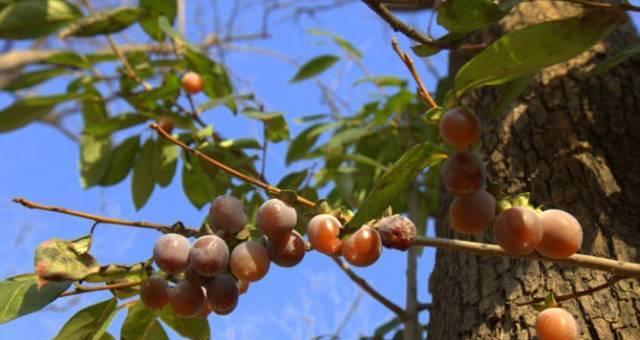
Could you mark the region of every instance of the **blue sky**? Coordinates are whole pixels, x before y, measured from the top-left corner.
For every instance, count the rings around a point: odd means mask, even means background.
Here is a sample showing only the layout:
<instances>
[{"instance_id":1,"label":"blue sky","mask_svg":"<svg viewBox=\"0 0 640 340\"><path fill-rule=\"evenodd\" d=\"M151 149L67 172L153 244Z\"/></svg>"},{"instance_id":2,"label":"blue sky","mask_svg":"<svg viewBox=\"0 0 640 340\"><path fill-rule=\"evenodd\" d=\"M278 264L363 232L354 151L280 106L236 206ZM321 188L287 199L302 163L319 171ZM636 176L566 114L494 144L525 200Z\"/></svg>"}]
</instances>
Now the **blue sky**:
<instances>
[{"instance_id":1,"label":"blue sky","mask_svg":"<svg viewBox=\"0 0 640 340\"><path fill-rule=\"evenodd\" d=\"M169 223L179 220L188 225L197 225L206 211L197 211L184 197L178 176L167 189L156 189L149 203L138 213L133 209L129 179L114 187L83 190L78 179L78 147L58 132L39 123L0 136L0 149L4 155L0 172L0 211L5 231L0 241L1 277L32 271L33 249L41 242L50 238L72 239L86 234L91 226L89 221L51 213L27 210L10 202L13 197L24 197L35 201L109 216ZM226 317L210 316L213 339L299 339L333 333L353 302L362 293L329 258L310 252L301 265L289 270L273 266L266 278L251 286L232 315ZM409 75L389 46L391 32L363 5L355 4L310 18L302 16L298 21L276 15L271 24L272 38L251 44L260 48L275 50L302 62L321 53L342 53L326 40L306 33L307 28L320 28L343 36L364 52L364 63L373 74ZM294 85L288 83L297 69L279 60L249 52L227 52L225 58L239 87L252 87L269 110L285 112L293 135L304 127L292 121L296 117L326 111L320 100L320 93L312 81ZM0 326L0 340L17 338L44 339L53 337L68 318L81 308L108 298L107 292L60 299L45 310ZM101 263L131 263L148 258L158 232L102 225L97 230L92 252ZM387 250L375 266L357 271L382 293L400 305L404 304L405 253ZM352 319L341 334L345 340L371 334L376 327L393 316L389 311L363 293ZM354 64L344 62L320 78L328 85L344 96L354 110L376 90L365 86L354 89L351 83L364 75ZM259 126L222 110L207 113L205 120L228 137L258 136ZM285 172L284 158L287 142L269 147L267 178L275 184ZM428 249L421 258L419 294L422 301L428 301L427 278L433 264L433 250ZM197 24L207 25L209 14L203 14L196 2L188 2L188 17ZM251 33L258 20L249 12L239 19L236 34ZM189 24L187 35L192 42L202 40L202 30ZM121 312L108 330L117 336L126 313ZM429 13L407 18L425 28ZM440 55L432 61L444 73L446 56ZM435 79L418 63L431 89L436 85ZM46 84L42 91L53 93L60 90L59 83ZM0 106L7 106L13 99L6 95L0 95ZM128 36L136 39L146 39L135 27ZM221 5L222 17L229 11L228 5ZM408 41L401 39L402 46L408 50ZM77 127L79 123L72 119L69 123ZM292 168L307 166L301 163Z\"/></svg>"}]
</instances>

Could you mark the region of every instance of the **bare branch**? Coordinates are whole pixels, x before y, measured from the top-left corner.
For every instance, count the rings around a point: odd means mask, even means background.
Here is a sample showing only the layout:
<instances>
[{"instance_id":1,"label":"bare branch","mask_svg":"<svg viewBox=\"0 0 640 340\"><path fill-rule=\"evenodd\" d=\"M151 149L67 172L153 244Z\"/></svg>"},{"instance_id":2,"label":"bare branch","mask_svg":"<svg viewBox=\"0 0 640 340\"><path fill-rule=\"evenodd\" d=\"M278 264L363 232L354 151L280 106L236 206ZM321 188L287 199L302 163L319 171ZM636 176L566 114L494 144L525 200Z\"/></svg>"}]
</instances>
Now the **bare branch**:
<instances>
[{"instance_id":1,"label":"bare branch","mask_svg":"<svg viewBox=\"0 0 640 340\"><path fill-rule=\"evenodd\" d=\"M392 37L392 44L393 48L408 69L415 80L418 86L418 93L421 99L428 105L434 108L438 106L438 105L432 97L423 82L419 74L416 69L412 59L408 54L401 50L396 39Z\"/></svg>"},{"instance_id":2,"label":"bare branch","mask_svg":"<svg viewBox=\"0 0 640 340\"><path fill-rule=\"evenodd\" d=\"M189 237L198 235L198 230L187 228L177 228L171 225L166 225L149 222L139 221L131 221L120 219L101 216L56 206L50 206L44 205L27 200L23 198L14 198L13 202L18 203L27 208L54 212L78 217L91 220L98 223L117 225L156 230L165 233L179 233L185 236Z\"/></svg>"},{"instance_id":3,"label":"bare branch","mask_svg":"<svg viewBox=\"0 0 640 340\"><path fill-rule=\"evenodd\" d=\"M62 297L75 295L93 292L100 291L116 289L120 289L129 288L141 285L144 282L140 281L136 281L134 282L130 282L118 283L100 286L92 286L90 287L77 285L75 290L63 292L60 296Z\"/></svg>"},{"instance_id":4,"label":"bare branch","mask_svg":"<svg viewBox=\"0 0 640 340\"><path fill-rule=\"evenodd\" d=\"M422 237L418 237L414 246L431 247L468 252L476 255L506 257L522 259L537 260L563 264L603 271L612 273L622 277L631 277L640 278L640 264L636 263L581 254L576 254L564 259L552 259L540 256L534 253L527 255L517 255L508 253L497 245L475 242L442 238Z\"/></svg>"},{"instance_id":5,"label":"bare branch","mask_svg":"<svg viewBox=\"0 0 640 340\"><path fill-rule=\"evenodd\" d=\"M388 299L368 284L366 280L356 274L352 271L347 263L335 257L333 257L334 262L344 271L351 280L366 292L373 298L378 301L386 307L397 315L400 319L404 319L406 316L406 312L400 307Z\"/></svg>"}]
</instances>

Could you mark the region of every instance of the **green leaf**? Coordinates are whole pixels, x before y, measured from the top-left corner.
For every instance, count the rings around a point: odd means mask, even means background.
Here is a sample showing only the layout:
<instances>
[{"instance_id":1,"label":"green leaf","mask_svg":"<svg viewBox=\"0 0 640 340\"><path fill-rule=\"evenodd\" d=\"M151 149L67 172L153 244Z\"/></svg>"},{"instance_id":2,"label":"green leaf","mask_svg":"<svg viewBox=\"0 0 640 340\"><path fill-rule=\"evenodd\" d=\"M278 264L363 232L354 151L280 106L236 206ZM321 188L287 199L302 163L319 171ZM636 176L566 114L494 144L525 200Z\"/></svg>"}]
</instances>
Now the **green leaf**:
<instances>
[{"instance_id":1,"label":"green leaf","mask_svg":"<svg viewBox=\"0 0 640 340\"><path fill-rule=\"evenodd\" d=\"M200 162L197 158L191 156L185 155L186 160L183 164L182 177L182 184L184 193L192 204L199 209L200 209L206 204L210 202L214 196L215 190L212 182L204 170Z\"/></svg>"},{"instance_id":2,"label":"green leaf","mask_svg":"<svg viewBox=\"0 0 640 340\"><path fill-rule=\"evenodd\" d=\"M318 128L327 124L317 124L309 127L301 132L295 138L291 143L287 152L286 157L286 161L287 165L304 158L313 147L319 138L319 134L314 133Z\"/></svg>"},{"instance_id":3,"label":"green leaf","mask_svg":"<svg viewBox=\"0 0 640 340\"><path fill-rule=\"evenodd\" d=\"M233 149L261 149L262 147L258 141L252 138L240 138L236 139L228 139L220 141L217 145L222 148Z\"/></svg>"},{"instance_id":4,"label":"green leaf","mask_svg":"<svg viewBox=\"0 0 640 340\"><path fill-rule=\"evenodd\" d=\"M166 17L162 16L158 18L158 26L163 32L169 36L180 45L184 45L190 49L194 51L199 51L199 48L188 41L178 32L173 29L172 24L168 21Z\"/></svg>"},{"instance_id":5,"label":"green leaf","mask_svg":"<svg viewBox=\"0 0 640 340\"><path fill-rule=\"evenodd\" d=\"M318 75L328 69L336 63L339 59L339 57L332 55L323 55L314 58L305 63L298 71L292 79L291 82L293 83L308 79Z\"/></svg>"},{"instance_id":6,"label":"green leaf","mask_svg":"<svg viewBox=\"0 0 640 340\"><path fill-rule=\"evenodd\" d=\"M41 284L48 281L75 281L83 279L90 274L95 273L99 271L99 266L94 257L86 253L80 254L71 247L74 241L68 241L57 239L51 239L42 243L36 248L34 262L35 272Z\"/></svg>"},{"instance_id":7,"label":"green leaf","mask_svg":"<svg viewBox=\"0 0 640 340\"><path fill-rule=\"evenodd\" d=\"M99 184L103 186L110 186L119 183L125 179L134 165L136 155L137 155L140 149L140 138L138 134L127 139L114 148L111 153L107 167L103 176L101 179Z\"/></svg>"},{"instance_id":8,"label":"green leaf","mask_svg":"<svg viewBox=\"0 0 640 340\"><path fill-rule=\"evenodd\" d=\"M32 274L22 275L15 280L11 278L5 281L0 281L0 300L2 303L0 307L0 325L27 314L35 312L45 307L59 297L70 285L70 281L51 282L39 288L38 287L36 275Z\"/></svg>"},{"instance_id":9,"label":"green leaf","mask_svg":"<svg viewBox=\"0 0 640 340\"><path fill-rule=\"evenodd\" d=\"M47 69L24 73L19 75L19 76L3 87L3 90L10 91L14 91L35 86L45 82L59 75L63 74L67 72L67 70L60 68L50 68Z\"/></svg>"},{"instance_id":10,"label":"green leaf","mask_svg":"<svg viewBox=\"0 0 640 340\"><path fill-rule=\"evenodd\" d=\"M268 113L249 109L241 112L248 117L260 120L264 123L264 126L266 139L272 142L278 142L289 139L289 129L287 124L282 113L276 112L272 112Z\"/></svg>"},{"instance_id":11,"label":"green leaf","mask_svg":"<svg viewBox=\"0 0 640 340\"><path fill-rule=\"evenodd\" d=\"M299 190L302 184L306 178L308 174L308 170L301 170L303 171L293 172L287 175L281 179L277 186L282 189Z\"/></svg>"},{"instance_id":12,"label":"green leaf","mask_svg":"<svg viewBox=\"0 0 640 340\"><path fill-rule=\"evenodd\" d=\"M383 324L376 329L373 336L375 338L379 337L381 338L396 328L401 325L401 321L399 318L395 317L388 321Z\"/></svg>"},{"instance_id":13,"label":"green leaf","mask_svg":"<svg viewBox=\"0 0 640 340\"><path fill-rule=\"evenodd\" d=\"M159 139L155 144L155 148L152 172L155 181L162 187L166 187L170 184L175 174L177 165L177 161L179 153L176 145L163 139Z\"/></svg>"},{"instance_id":14,"label":"green leaf","mask_svg":"<svg viewBox=\"0 0 640 340\"><path fill-rule=\"evenodd\" d=\"M113 298L103 302L90 306L79 311L65 324L57 335L53 340L75 340L79 339L88 340L101 339L105 333L112 319L116 313L117 300Z\"/></svg>"},{"instance_id":15,"label":"green leaf","mask_svg":"<svg viewBox=\"0 0 640 340\"><path fill-rule=\"evenodd\" d=\"M59 37L63 39L69 36L84 37L88 37L122 31L136 22L143 11L138 8L130 7L118 7L120 8L110 9L92 12L91 14L76 21L71 24L59 33Z\"/></svg>"},{"instance_id":16,"label":"green leaf","mask_svg":"<svg viewBox=\"0 0 640 340\"><path fill-rule=\"evenodd\" d=\"M88 58L75 52L71 51L61 51L50 56L46 59L46 63L55 65L62 66L77 68L87 68L91 67L91 63Z\"/></svg>"},{"instance_id":17,"label":"green leaf","mask_svg":"<svg viewBox=\"0 0 640 340\"><path fill-rule=\"evenodd\" d=\"M12 1L6 6L0 10L0 39L32 39L42 37L52 33L56 31L72 21L82 16L82 12L74 5L62 0L21 0L17 1Z\"/></svg>"},{"instance_id":18,"label":"green leaf","mask_svg":"<svg viewBox=\"0 0 640 340\"><path fill-rule=\"evenodd\" d=\"M110 136L99 137L88 135L82 135L80 149L80 180L82 187L86 189L96 185L99 183L105 174L108 166L110 157L111 141Z\"/></svg>"},{"instance_id":19,"label":"green leaf","mask_svg":"<svg viewBox=\"0 0 640 340\"><path fill-rule=\"evenodd\" d=\"M438 11L437 22L449 31L454 32L466 32L481 28L500 19L509 12L503 11L500 6L489 0L447 0L438 7Z\"/></svg>"},{"instance_id":20,"label":"green leaf","mask_svg":"<svg viewBox=\"0 0 640 340\"><path fill-rule=\"evenodd\" d=\"M233 112L237 111L235 100L233 98L229 98L233 92L232 84L226 71L223 66L210 59L209 57L198 50L187 50L184 56L191 70L201 75L204 81L204 87L203 89L206 95L212 99L218 99L225 98L225 104Z\"/></svg>"},{"instance_id":21,"label":"green leaf","mask_svg":"<svg viewBox=\"0 0 640 340\"><path fill-rule=\"evenodd\" d=\"M101 94L92 83L84 83L84 88L85 92L82 98L81 105L85 129L101 125L108 117L106 104Z\"/></svg>"},{"instance_id":22,"label":"green leaf","mask_svg":"<svg viewBox=\"0 0 640 340\"><path fill-rule=\"evenodd\" d=\"M148 309L143 303L139 302L128 308L127 316L121 329L121 340L158 340L169 339L161 324L157 320L157 315L155 311Z\"/></svg>"},{"instance_id":23,"label":"green leaf","mask_svg":"<svg viewBox=\"0 0 640 340\"><path fill-rule=\"evenodd\" d=\"M66 94L62 95L58 95L42 97L30 97L18 100L0 112L0 133L15 130L25 126L44 117L54 109L57 104L75 98L76 94Z\"/></svg>"},{"instance_id":24,"label":"green leaf","mask_svg":"<svg viewBox=\"0 0 640 340\"><path fill-rule=\"evenodd\" d=\"M455 94L458 98L466 91L483 86L501 84L522 76L535 73L541 69L567 60L586 50L608 34L621 19L621 13L610 11L592 11L578 17L542 23L528 26L520 30L508 33L473 58L460 68L455 79Z\"/></svg>"},{"instance_id":25,"label":"green leaf","mask_svg":"<svg viewBox=\"0 0 640 340\"><path fill-rule=\"evenodd\" d=\"M425 142L415 146L403 154L376 183L368 195L360 205L359 209L348 225L350 227L359 227L372 219L379 217L396 198L397 195L405 191L410 184L425 167L432 165L442 160L445 156L439 152L438 148L429 142Z\"/></svg>"},{"instance_id":26,"label":"green leaf","mask_svg":"<svg viewBox=\"0 0 640 340\"><path fill-rule=\"evenodd\" d=\"M132 186L132 190L134 205L138 211L146 204L153 191L155 183L153 176L154 156L155 150L154 141L148 138L141 150L137 160L133 171Z\"/></svg>"},{"instance_id":27,"label":"green leaf","mask_svg":"<svg viewBox=\"0 0 640 340\"><path fill-rule=\"evenodd\" d=\"M417 56L422 57L429 57L434 55L440 52L442 50L432 45L420 44L421 45L416 45L411 47L412 50Z\"/></svg>"},{"instance_id":28,"label":"green leaf","mask_svg":"<svg viewBox=\"0 0 640 340\"><path fill-rule=\"evenodd\" d=\"M68 248L78 255L83 255L88 253L90 249L92 241L92 235L87 235L72 241L68 243Z\"/></svg>"},{"instance_id":29,"label":"green leaf","mask_svg":"<svg viewBox=\"0 0 640 340\"><path fill-rule=\"evenodd\" d=\"M144 31L153 39L160 41L164 40L164 32L160 28L158 22L159 17L164 17L171 25L174 21L177 14L177 4L176 0L140 0L139 7L144 10L139 22Z\"/></svg>"},{"instance_id":30,"label":"green leaf","mask_svg":"<svg viewBox=\"0 0 640 340\"><path fill-rule=\"evenodd\" d=\"M311 29L308 31L312 34L329 37L341 48L350 56L355 59L360 60L363 58L363 54L358 49L345 39L334 33L316 29Z\"/></svg>"},{"instance_id":31,"label":"green leaf","mask_svg":"<svg viewBox=\"0 0 640 340\"><path fill-rule=\"evenodd\" d=\"M599 74L603 72L616 66L622 62L636 54L640 53L640 40L637 40L619 52L603 61L594 67L591 71L594 74Z\"/></svg>"},{"instance_id":32,"label":"green leaf","mask_svg":"<svg viewBox=\"0 0 640 340\"><path fill-rule=\"evenodd\" d=\"M508 109L511 104L526 90L534 75L526 75L515 79L502 85L501 86L501 97L495 105L491 112L491 115L497 115Z\"/></svg>"},{"instance_id":33,"label":"green leaf","mask_svg":"<svg viewBox=\"0 0 640 340\"><path fill-rule=\"evenodd\" d=\"M208 340L210 337L210 329L209 324L206 318L182 318L176 315L168 305L160 312L159 316L164 323L183 337L195 340Z\"/></svg>"},{"instance_id":34,"label":"green leaf","mask_svg":"<svg viewBox=\"0 0 640 340\"><path fill-rule=\"evenodd\" d=\"M144 262L140 262L133 265L125 265L111 264L100 267L96 273L91 274L84 279L84 281L95 283L99 282L103 282L116 281L123 280L132 277L141 277L143 273L145 273L149 263Z\"/></svg>"},{"instance_id":35,"label":"green leaf","mask_svg":"<svg viewBox=\"0 0 640 340\"><path fill-rule=\"evenodd\" d=\"M120 114L114 117L111 117L103 121L98 124L91 125L87 127L84 131L85 134L96 136L102 136L109 135L117 131L121 130L144 123L150 119L145 116L135 113L123 113L125 114Z\"/></svg>"},{"instance_id":36,"label":"green leaf","mask_svg":"<svg viewBox=\"0 0 640 340\"><path fill-rule=\"evenodd\" d=\"M370 77L365 77L357 80L353 83L353 87L365 83L372 83L377 86L390 87L402 87L406 86L407 82L406 80L393 76L368 76Z\"/></svg>"}]
</instances>

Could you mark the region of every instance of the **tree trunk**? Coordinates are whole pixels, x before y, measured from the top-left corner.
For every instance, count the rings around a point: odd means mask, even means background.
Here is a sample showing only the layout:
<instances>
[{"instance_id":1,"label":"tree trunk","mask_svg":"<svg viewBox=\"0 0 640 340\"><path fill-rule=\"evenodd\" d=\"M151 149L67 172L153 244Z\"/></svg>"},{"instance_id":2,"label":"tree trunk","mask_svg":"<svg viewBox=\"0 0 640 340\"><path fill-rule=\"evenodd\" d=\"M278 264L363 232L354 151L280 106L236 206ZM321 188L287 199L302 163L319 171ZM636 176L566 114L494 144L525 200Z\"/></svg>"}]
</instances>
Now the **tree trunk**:
<instances>
[{"instance_id":1,"label":"tree trunk","mask_svg":"<svg viewBox=\"0 0 640 340\"><path fill-rule=\"evenodd\" d=\"M589 67L629 44L636 37L633 29L628 25L620 28L604 42L567 63L547 68L532 80L527 91L506 111L494 116L488 115L500 95L496 89L481 89L470 95L466 104L475 109L483 122L481 151L487 163L490 185L509 195L531 191L533 204L566 210L576 216L584 230L584 240L580 253L638 262L640 241L640 59L634 58L600 75L588 75ZM428 332L430 339L529 339L535 337L534 325L537 312L530 306L518 306L514 304L552 292L562 295L584 290L605 283L611 274L544 262L516 260L506 258L484 257L438 249L435 268L430 279L429 288L433 296ZM592 295L560 303L579 320L581 339L640 339L640 286L637 280L627 279ZM578 13L578 8L566 3L554 2L535 2L519 6L517 12L503 20L495 31L509 31L534 22L561 18ZM448 228L444 219L437 222L437 236L462 238ZM465 56L451 53L451 75L464 62ZM494 242L490 231L472 239L485 242ZM449 194L443 194L442 205L445 212L451 198Z\"/></svg>"}]
</instances>

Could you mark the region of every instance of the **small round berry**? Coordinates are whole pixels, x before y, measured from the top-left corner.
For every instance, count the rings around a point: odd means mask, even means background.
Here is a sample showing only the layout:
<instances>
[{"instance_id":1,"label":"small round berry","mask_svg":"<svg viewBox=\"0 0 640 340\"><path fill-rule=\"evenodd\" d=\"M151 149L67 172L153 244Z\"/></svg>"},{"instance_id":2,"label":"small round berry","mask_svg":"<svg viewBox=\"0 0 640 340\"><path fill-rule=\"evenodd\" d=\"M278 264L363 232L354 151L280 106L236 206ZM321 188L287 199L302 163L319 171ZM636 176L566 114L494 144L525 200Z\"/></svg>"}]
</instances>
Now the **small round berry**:
<instances>
[{"instance_id":1,"label":"small round berry","mask_svg":"<svg viewBox=\"0 0 640 340\"><path fill-rule=\"evenodd\" d=\"M495 218L495 212L496 202L494 197L485 190L481 189L467 196L457 196L450 205L449 212L450 226L457 231L463 234L477 234L485 231L493 222Z\"/></svg>"},{"instance_id":2,"label":"small round berry","mask_svg":"<svg viewBox=\"0 0 640 340\"><path fill-rule=\"evenodd\" d=\"M169 289L169 303L175 314L184 317L191 317L195 315L199 312L205 300L201 286L195 286L186 281L182 281L175 286Z\"/></svg>"},{"instance_id":3,"label":"small round berry","mask_svg":"<svg viewBox=\"0 0 640 340\"><path fill-rule=\"evenodd\" d=\"M164 278L154 275L145 280L140 287L140 298L144 305L151 309L156 310L161 310L169 301L169 294L168 292L169 288L167 282Z\"/></svg>"},{"instance_id":4,"label":"small round berry","mask_svg":"<svg viewBox=\"0 0 640 340\"><path fill-rule=\"evenodd\" d=\"M331 215L327 214L321 214L313 217L309 222L307 228L307 235L312 247L316 250L327 255L336 255L340 250L342 243L339 237L340 230L342 229L342 225L338 219Z\"/></svg>"},{"instance_id":5,"label":"small round berry","mask_svg":"<svg viewBox=\"0 0 640 340\"><path fill-rule=\"evenodd\" d=\"M372 228L368 226L363 226L343 242L341 249L344 257L349 263L355 266L363 267L371 265L380 257L382 249L382 244L379 234Z\"/></svg>"},{"instance_id":6,"label":"small round berry","mask_svg":"<svg viewBox=\"0 0 640 340\"><path fill-rule=\"evenodd\" d=\"M207 235L199 238L194 242L190 252L190 265L195 271L204 276L211 277L226 268L229 260L229 250L227 245L223 239L215 235Z\"/></svg>"},{"instance_id":7,"label":"small round berry","mask_svg":"<svg viewBox=\"0 0 640 340\"><path fill-rule=\"evenodd\" d=\"M495 220L493 227L494 236L496 243L504 249L507 253L525 255L530 253L540 244L543 232L539 217L533 209L524 207L512 207L500 213Z\"/></svg>"},{"instance_id":8,"label":"small round berry","mask_svg":"<svg viewBox=\"0 0 640 340\"><path fill-rule=\"evenodd\" d=\"M480 121L474 113L462 107L457 107L447 111L441 118L439 126L440 134L443 139L446 143L459 150L462 150L474 144L479 139L480 133Z\"/></svg>"},{"instance_id":9,"label":"small round berry","mask_svg":"<svg viewBox=\"0 0 640 340\"><path fill-rule=\"evenodd\" d=\"M537 338L540 340L577 340L579 336L578 324L572 315L563 308L555 307L544 309L540 314L538 314L535 325Z\"/></svg>"},{"instance_id":10,"label":"small round berry","mask_svg":"<svg viewBox=\"0 0 640 340\"><path fill-rule=\"evenodd\" d=\"M574 254L580 249L583 239L583 231L581 225L575 217L568 213L561 210L551 209L542 212L539 217L541 221L543 232L542 240L536 249L541 255L552 258L566 258Z\"/></svg>"},{"instance_id":11,"label":"small round berry","mask_svg":"<svg viewBox=\"0 0 640 340\"><path fill-rule=\"evenodd\" d=\"M181 79L182 88L186 93L190 94L194 94L198 93L203 90L204 86L204 81L202 77L198 73L192 72L187 72Z\"/></svg>"},{"instance_id":12,"label":"small round berry","mask_svg":"<svg viewBox=\"0 0 640 340\"><path fill-rule=\"evenodd\" d=\"M446 159L442 165L441 170L441 179L446 189L453 194L459 196L472 194L482 187L486 178L486 168L479 156L473 152L467 151L460 151L453 154Z\"/></svg>"},{"instance_id":13,"label":"small round berry","mask_svg":"<svg viewBox=\"0 0 640 340\"><path fill-rule=\"evenodd\" d=\"M295 209L286 203L278 199L269 199L259 207L256 219L257 227L267 236L271 239L283 238L288 237L289 233L295 228L297 221L297 213Z\"/></svg>"},{"instance_id":14,"label":"small round berry","mask_svg":"<svg viewBox=\"0 0 640 340\"><path fill-rule=\"evenodd\" d=\"M224 230L231 234L236 234L244 228L247 222L247 217L244 211L244 207L242 202L233 196L219 196L214 199L211 205L209 214L212 225L220 230Z\"/></svg>"},{"instance_id":15,"label":"small round berry","mask_svg":"<svg viewBox=\"0 0 640 340\"><path fill-rule=\"evenodd\" d=\"M267 274L270 264L270 260L267 249L259 241L246 241L236 246L233 250L231 255L230 264L231 270L234 276L241 280L245 280L250 282L254 282L259 280Z\"/></svg>"},{"instance_id":16,"label":"small round berry","mask_svg":"<svg viewBox=\"0 0 640 340\"><path fill-rule=\"evenodd\" d=\"M157 125L164 131L168 134L171 134L174 128L174 124L171 118L164 117L157 120Z\"/></svg>"},{"instance_id":17,"label":"small round berry","mask_svg":"<svg viewBox=\"0 0 640 340\"><path fill-rule=\"evenodd\" d=\"M267 249L272 262L282 267L292 267L301 262L305 255L306 249L304 240L298 232L293 231L287 239L280 239L270 240L267 245Z\"/></svg>"},{"instance_id":18,"label":"small round berry","mask_svg":"<svg viewBox=\"0 0 640 340\"><path fill-rule=\"evenodd\" d=\"M237 306L239 293L235 280L230 274L218 274L212 278L206 287L207 291L207 299L212 310L219 315L226 315L232 312L235 308Z\"/></svg>"},{"instance_id":19,"label":"small round berry","mask_svg":"<svg viewBox=\"0 0 640 340\"><path fill-rule=\"evenodd\" d=\"M383 218L376 223L375 227L379 234L383 245L388 248L397 249L405 251L411 247L415 242L417 233L415 225L409 218L401 215L391 215Z\"/></svg>"},{"instance_id":20,"label":"small round berry","mask_svg":"<svg viewBox=\"0 0 640 340\"><path fill-rule=\"evenodd\" d=\"M159 268L167 273L172 274L178 273L183 271L188 267L189 253L191 246L187 238L181 235L171 233L161 236L156 242L153 249L153 256L155 261Z\"/></svg>"}]
</instances>

